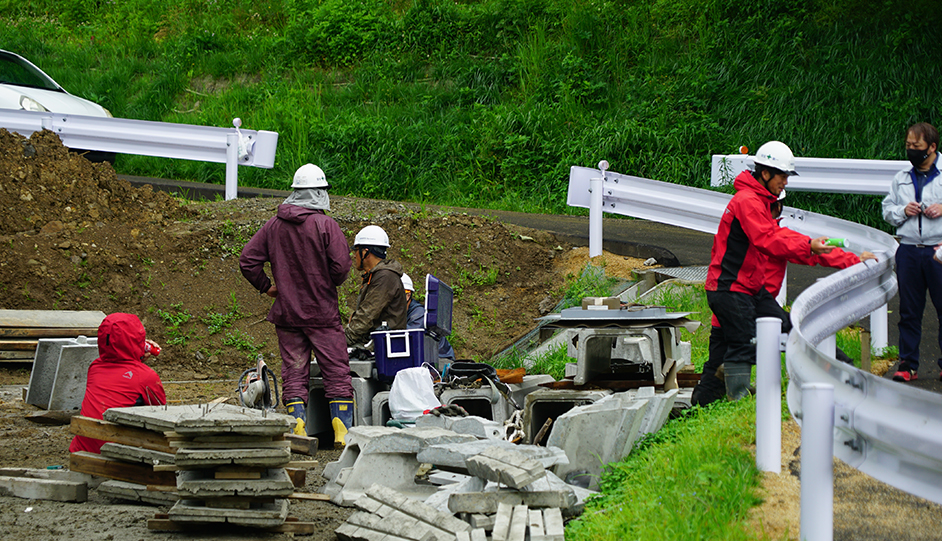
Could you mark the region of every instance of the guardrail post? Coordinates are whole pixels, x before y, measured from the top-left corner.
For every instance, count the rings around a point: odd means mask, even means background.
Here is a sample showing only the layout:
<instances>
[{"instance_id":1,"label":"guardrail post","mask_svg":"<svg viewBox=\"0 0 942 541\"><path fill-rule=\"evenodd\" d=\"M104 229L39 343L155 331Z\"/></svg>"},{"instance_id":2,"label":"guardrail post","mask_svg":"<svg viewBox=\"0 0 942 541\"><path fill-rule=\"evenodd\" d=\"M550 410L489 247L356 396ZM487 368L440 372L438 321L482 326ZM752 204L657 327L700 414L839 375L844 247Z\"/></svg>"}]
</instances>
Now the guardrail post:
<instances>
[{"instance_id":1,"label":"guardrail post","mask_svg":"<svg viewBox=\"0 0 942 541\"><path fill-rule=\"evenodd\" d=\"M807 383L802 385L801 402L802 424L801 430L800 537L801 541L831 541L833 537L833 442L834 420L834 385L819 383Z\"/></svg>"},{"instance_id":2,"label":"guardrail post","mask_svg":"<svg viewBox=\"0 0 942 541\"><path fill-rule=\"evenodd\" d=\"M603 214L602 209L603 188L605 177L605 173L609 166L607 160L601 160L598 165L601 174L600 178L590 178L590 210L589 221L590 225L589 230L589 258L598 256L602 254L603 238Z\"/></svg>"},{"instance_id":3,"label":"guardrail post","mask_svg":"<svg viewBox=\"0 0 942 541\"><path fill-rule=\"evenodd\" d=\"M831 335L821 340L817 347L823 353L832 358L836 358L836 335Z\"/></svg>"},{"instance_id":4,"label":"guardrail post","mask_svg":"<svg viewBox=\"0 0 942 541\"><path fill-rule=\"evenodd\" d=\"M756 319L756 357L757 361L756 378L756 466L761 471L772 472L777 474L781 472L781 396L782 392L781 369L781 319L774 317L762 317Z\"/></svg>"},{"instance_id":5,"label":"guardrail post","mask_svg":"<svg viewBox=\"0 0 942 541\"><path fill-rule=\"evenodd\" d=\"M871 341L871 347L879 356L888 346L888 312L887 305L884 305L870 313Z\"/></svg>"},{"instance_id":6,"label":"guardrail post","mask_svg":"<svg viewBox=\"0 0 942 541\"><path fill-rule=\"evenodd\" d=\"M229 200L237 198L238 174L238 133L229 133L227 137L226 179L225 190L225 199Z\"/></svg>"}]
</instances>

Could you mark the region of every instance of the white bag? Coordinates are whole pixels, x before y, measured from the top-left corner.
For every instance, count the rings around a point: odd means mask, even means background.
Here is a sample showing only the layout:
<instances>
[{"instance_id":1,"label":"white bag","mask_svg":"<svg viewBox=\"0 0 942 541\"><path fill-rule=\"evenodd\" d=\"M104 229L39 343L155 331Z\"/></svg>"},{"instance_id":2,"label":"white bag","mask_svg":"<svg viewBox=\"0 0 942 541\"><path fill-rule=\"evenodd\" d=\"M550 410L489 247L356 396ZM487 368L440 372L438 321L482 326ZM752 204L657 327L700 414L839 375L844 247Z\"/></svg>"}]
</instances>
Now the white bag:
<instances>
[{"instance_id":1,"label":"white bag","mask_svg":"<svg viewBox=\"0 0 942 541\"><path fill-rule=\"evenodd\" d=\"M434 393L433 381L428 369L421 367L414 367L401 370L397 372L391 387L388 401L391 415L393 419L401 421L412 421L422 415L424 411L441 406L440 402Z\"/></svg>"}]
</instances>

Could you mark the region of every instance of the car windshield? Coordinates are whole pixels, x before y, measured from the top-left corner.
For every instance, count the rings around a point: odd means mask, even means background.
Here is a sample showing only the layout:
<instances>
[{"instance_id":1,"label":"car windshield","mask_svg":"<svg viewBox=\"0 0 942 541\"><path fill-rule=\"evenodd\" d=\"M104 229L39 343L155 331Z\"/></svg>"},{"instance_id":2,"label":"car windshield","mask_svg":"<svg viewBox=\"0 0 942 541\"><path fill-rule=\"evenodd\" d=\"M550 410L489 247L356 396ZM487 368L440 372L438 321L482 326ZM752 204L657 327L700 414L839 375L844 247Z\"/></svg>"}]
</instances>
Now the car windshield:
<instances>
[{"instance_id":1,"label":"car windshield","mask_svg":"<svg viewBox=\"0 0 942 541\"><path fill-rule=\"evenodd\" d=\"M8 53L0 52L0 83L23 86L55 91L59 91L60 87L51 79L38 69L14 55Z\"/></svg>"}]
</instances>

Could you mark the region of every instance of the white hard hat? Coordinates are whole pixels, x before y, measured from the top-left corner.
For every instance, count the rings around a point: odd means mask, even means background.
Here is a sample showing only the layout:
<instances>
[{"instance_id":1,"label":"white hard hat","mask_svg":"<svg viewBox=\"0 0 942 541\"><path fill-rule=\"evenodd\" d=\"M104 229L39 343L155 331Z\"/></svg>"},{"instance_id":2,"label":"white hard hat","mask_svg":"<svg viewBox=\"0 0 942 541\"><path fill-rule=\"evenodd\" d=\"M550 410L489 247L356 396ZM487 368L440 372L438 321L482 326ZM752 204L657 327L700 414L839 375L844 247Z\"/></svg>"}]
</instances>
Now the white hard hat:
<instances>
[{"instance_id":1,"label":"white hard hat","mask_svg":"<svg viewBox=\"0 0 942 541\"><path fill-rule=\"evenodd\" d=\"M328 188L329 186L323 170L314 164L309 163L298 168L294 175L291 189L318 188Z\"/></svg>"},{"instance_id":2,"label":"white hard hat","mask_svg":"<svg viewBox=\"0 0 942 541\"><path fill-rule=\"evenodd\" d=\"M354 242L354 246L371 246L390 247L389 239L387 234L381 227L374 225L369 225L360 230L355 237Z\"/></svg>"},{"instance_id":3,"label":"white hard hat","mask_svg":"<svg viewBox=\"0 0 942 541\"><path fill-rule=\"evenodd\" d=\"M754 159L754 163L763 165L780 170L790 176L798 175L795 169L795 161L793 153L788 146L781 142L777 141L770 141L760 146L757 151Z\"/></svg>"},{"instance_id":4,"label":"white hard hat","mask_svg":"<svg viewBox=\"0 0 942 541\"><path fill-rule=\"evenodd\" d=\"M411 278L408 274L402 273L401 279L404 289L410 291L414 291L414 287L413 282Z\"/></svg>"}]
</instances>

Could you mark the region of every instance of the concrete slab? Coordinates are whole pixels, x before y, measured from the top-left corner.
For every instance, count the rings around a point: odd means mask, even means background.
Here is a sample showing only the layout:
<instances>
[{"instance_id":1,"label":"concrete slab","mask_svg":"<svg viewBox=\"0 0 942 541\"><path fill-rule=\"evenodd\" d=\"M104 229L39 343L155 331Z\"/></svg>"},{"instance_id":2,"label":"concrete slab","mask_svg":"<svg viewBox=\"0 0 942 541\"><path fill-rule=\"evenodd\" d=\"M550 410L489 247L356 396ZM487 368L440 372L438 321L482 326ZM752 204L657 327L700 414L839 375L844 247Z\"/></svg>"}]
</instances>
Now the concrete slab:
<instances>
[{"instance_id":1,"label":"concrete slab","mask_svg":"<svg viewBox=\"0 0 942 541\"><path fill-rule=\"evenodd\" d=\"M80 409L82 400L84 398L88 368L98 355L97 340L78 337L73 344L62 345L47 409L67 411Z\"/></svg>"},{"instance_id":2,"label":"concrete slab","mask_svg":"<svg viewBox=\"0 0 942 541\"><path fill-rule=\"evenodd\" d=\"M261 479L247 480L225 479L216 479L212 470L194 470L177 472L177 489L181 497L192 498L211 498L232 496L251 497L285 497L293 493L295 489L294 485L284 468L270 468L261 473Z\"/></svg>"},{"instance_id":3,"label":"concrete slab","mask_svg":"<svg viewBox=\"0 0 942 541\"><path fill-rule=\"evenodd\" d=\"M656 393L653 387L638 389L635 394L636 398L641 399L648 399L650 403L645 413L640 426L639 431L641 435L649 434L657 432L664 424L668 419L680 390L674 389L661 393Z\"/></svg>"},{"instance_id":4,"label":"concrete slab","mask_svg":"<svg viewBox=\"0 0 942 541\"><path fill-rule=\"evenodd\" d=\"M496 513L492 514L472 514L468 515L466 520L474 530L482 530L488 532L492 531L494 529L496 518Z\"/></svg>"},{"instance_id":5,"label":"concrete slab","mask_svg":"<svg viewBox=\"0 0 942 541\"><path fill-rule=\"evenodd\" d=\"M545 475L545 468L538 462L517 451L493 445L480 454L467 459L466 466L472 475L507 485L514 488L521 488L531 483Z\"/></svg>"},{"instance_id":6,"label":"concrete slab","mask_svg":"<svg viewBox=\"0 0 942 541\"><path fill-rule=\"evenodd\" d=\"M495 523L492 532L492 539L495 541L505 541L508 539L513 511L514 506L504 503L500 503L495 518Z\"/></svg>"},{"instance_id":7,"label":"concrete slab","mask_svg":"<svg viewBox=\"0 0 942 541\"><path fill-rule=\"evenodd\" d=\"M87 502L87 485L80 482L22 477L0 476L0 496L9 496L27 499L32 499L67 502Z\"/></svg>"},{"instance_id":8,"label":"concrete slab","mask_svg":"<svg viewBox=\"0 0 942 541\"><path fill-rule=\"evenodd\" d=\"M528 509L528 519L527 534L529 537L530 541L543 541L545 533L543 519L543 515L540 510Z\"/></svg>"},{"instance_id":9,"label":"concrete slab","mask_svg":"<svg viewBox=\"0 0 942 541\"><path fill-rule=\"evenodd\" d=\"M528 509L526 505L515 505L513 510L507 541L525 541L528 523Z\"/></svg>"},{"instance_id":10,"label":"concrete slab","mask_svg":"<svg viewBox=\"0 0 942 541\"><path fill-rule=\"evenodd\" d=\"M192 449L180 448L175 455L175 464L180 467L187 468L206 468L230 464L235 465L253 467L278 468L283 467L291 460L291 448L258 449Z\"/></svg>"},{"instance_id":11,"label":"concrete slab","mask_svg":"<svg viewBox=\"0 0 942 541\"><path fill-rule=\"evenodd\" d=\"M428 475L429 482L440 487L446 485L454 484L462 482L473 477L463 474L438 470L431 470Z\"/></svg>"},{"instance_id":12,"label":"concrete slab","mask_svg":"<svg viewBox=\"0 0 942 541\"><path fill-rule=\"evenodd\" d=\"M640 435L641 423L649 405L649 400L636 400L627 393L617 393L591 404L573 408L557 418L546 444L562 448L569 458L569 464L555 467L554 472L568 483L594 489L598 484L598 478L605 464L619 460L628 454Z\"/></svg>"},{"instance_id":13,"label":"concrete slab","mask_svg":"<svg viewBox=\"0 0 942 541\"><path fill-rule=\"evenodd\" d=\"M433 445L421 450L417 455L417 459L421 462L443 467L458 468L466 469L466 459L479 454L491 447L496 446L512 450L523 454L539 462L545 469L561 464L568 464L569 460L564 451L558 447L530 445L519 445L503 440L478 440L473 442Z\"/></svg>"},{"instance_id":14,"label":"concrete slab","mask_svg":"<svg viewBox=\"0 0 942 541\"><path fill-rule=\"evenodd\" d=\"M480 439L503 439L504 425L478 416L456 417L427 414L418 417L415 424L415 428L438 428L452 431L459 434L465 434L474 436Z\"/></svg>"},{"instance_id":15,"label":"concrete slab","mask_svg":"<svg viewBox=\"0 0 942 541\"><path fill-rule=\"evenodd\" d=\"M471 476L462 476L465 478L460 482L443 486L425 500L426 504L442 512L455 513L449 507L449 500L450 496L456 493L480 492L484 490L487 482L480 478Z\"/></svg>"},{"instance_id":16,"label":"concrete slab","mask_svg":"<svg viewBox=\"0 0 942 541\"><path fill-rule=\"evenodd\" d=\"M421 502L409 499L405 495L381 485L375 484L368 489L366 495L370 498L399 511L409 516L438 528L454 534L461 531L470 531L470 526L465 522L456 518L450 514L437 511Z\"/></svg>"},{"instance_id":17,"label":"concrete slab","mask_svg":"<svg viewBox=\"0 0 942 541\"><path fill-rule=\"evenodd\" d=\"M366 493L367 489L380 480L384 485L418 500L425 500L438 489L432 485L420 485L415 483L415 476L420 464L411 453L374 453L359 455L354 466L340 469L335 477L326 483L322 489L323 493L331 497L331 502L343 506L352 506L359 497Z\"/></svg>"},{"instance_id":18,"label":"concrete slab","mask_svg":"<svg viewBox=\"0 0 942 541\"><path fill-rule=\"evenodd\" d=\"M334 532L338 538L345 541L433 541L443 540L447 537L449 541L454 540L454 535L440 536L436 535L427 529L417 527L417 521L402 520L401 517L391 518L383 517L363 512L356 512L348 518L346 522Z\"/></svg>"},{"instance_id":19,"label":"concrete slab","mask_svg":"<svg viewBox=\"0 0 942 541\"><path fill-rule=\"evenodd\" d=\"M83 396L88 367L97 355L97 338L78 337L76 338L65 338L39 339L34 359L26 398L26 402L44 409L79 409ZM65 408L52 408L50 404L53 394L63 346L79 346L92 349L94 354L87 352L79 355L79 366L71 366L63 371L63 378L60 383L64 388L71 386L72 397L67 397L61 390L56 393L55 404L69 406ZM66 371L80 379L80 385L75 387L76 383L65 376ZM68 361L75 363L75 352L68 354ZM86 362L85 355L92 355Z\"/></svg>"},{"instance_id":20,"label":"concrete slab","mask_svg":"<svg viewBox=\"0 0 942 541\"><path fill-rule=\"evenodd\" d=\"M543 509L544 533L544 541L564 541L564 525L561 511L558 509Z\"/></svg>"},{"instance_id":21,"label":"concrete slab","mask_svg":"<svg viewBox=\"0 0 942 541\"><path fill-rule=\"evenodd\" d=\"M101 455L110 458L126 462L137 463L142 463L151 465L166 464L174 464L175 456L171 454L137 447L109 442L103 445L101 449Z\"/></svg>"},{"instance_id":22,"label":"concrete slab","mask_svg":"<svg viewBox=\"0 0 942 541\"><path fill-rule=\"evenodd\" d=\"M513 505L525 505L529 508L571 508L575 503L575 494L565 490L547 491L528 491L502 490L495 492L477 492L453 493L449 495L448 508L452 513L491 514L498 512L500 504Z\"/></svg>"},{"instance_id":23,"label":"concrete slab","mask_svg":"<svg viewBox=\"0 0 942 541\"><path fill-rule=\"evenodd\" d=\"M104 414L104 420L128 426L133 426L161 432L176 432L183 435L198 436L215 434L236 433L263 436L275 436L290 431L296 423L293 417L286 415L226 404L209 405L205 404L196 405L146 406L108 409Z\"/></svg>"},{"instance_id":24,"label":"concrete slab","mask_svg":"<svg viewBox=\"0 0 942 541\"><path fill-rule=\"evenodd\" d=\"M278 526L284 523L288 513L288 499L278 499L271 503L264 503L250 509L217 508L205 506L201 500L180 500L168 511L169 519L174 522L203 523L226 523L259 527L269 527Z\"/></svg>"},{"instance_id":25,"label":"concrete slab","mask_svg":"<svg viewBox=\"0 0 942 541\"><path fill-rule=\"evenodd\" d=\"M486 541L486 533L484 529L472 529L470 537L470 541Z\"/></svg>"},{"instance_id":26,"label":"concrete slab","mask_svg":"<svg viewBox=\"0 0 942 541\"><path fill-rule=\"evenodd\" d=\"M432 427L424 428L417 428L396 429L392 432L374 437L364 445L360 445L363 454L380 453L405 453L416 454L420 451L430 446L449 443L458 443L476 441L476 437L466 434L458 434L450 430Z\"/></svg>"},{"instance_id":27,"label":"concrete slab","mask_svg":"<svg viewBox=\"0 0 942 541\"><path fill-rule=\"evenodd\" d=\"M152 491L148 491L146 486L138 484L114 480L109 480L99 485L97 490L100 495L115 499L144 503L157 506L172 506L178 499L177 494L170 492Z\"/></svg>"},{"instance_id":28,"label":"concrete slab","mask_svg":"<svg viewBox=\"0 0 942 541\"><path fill-rule=\"evenodd\" d=\"M0 468L0 476L15 477L21 477L37 479L43 479L74 482L87 484L90 489L94 489L103 482L109 480L106 478L68 470L54 470L22 468Z\"/></svg>"}]
</instances>

